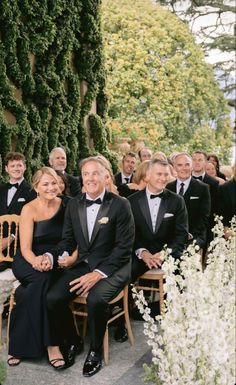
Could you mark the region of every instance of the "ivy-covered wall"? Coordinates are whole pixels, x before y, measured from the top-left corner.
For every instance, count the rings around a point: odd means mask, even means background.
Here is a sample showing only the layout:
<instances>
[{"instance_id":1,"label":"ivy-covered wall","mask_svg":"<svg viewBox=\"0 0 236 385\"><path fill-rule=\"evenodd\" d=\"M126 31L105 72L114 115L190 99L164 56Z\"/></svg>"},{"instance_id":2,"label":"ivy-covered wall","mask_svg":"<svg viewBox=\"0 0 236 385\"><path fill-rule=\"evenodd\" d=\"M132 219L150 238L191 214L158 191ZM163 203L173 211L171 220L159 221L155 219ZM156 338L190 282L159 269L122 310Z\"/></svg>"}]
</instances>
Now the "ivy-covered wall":
<instances>
[{"instance_id":1,"label":"ivy-covered wall","mask_svg":"<svg viewBox=\"0 0 236 385\"><path fill-rule=\"evenodd\" d=\"M47 164L50 150L56 146L64 146L68 156L68 171L76 174L78 169L78 160L97 151L111 155L107 151L107 133L104 127L104 121L106 113L105 79L104 68L103 48L100 19L100 0L1 0L0 5L0 176L4 171L2 165L4 157L8 151L15 150L24 153L27 159L28 172L26 176L30 179L33 172L43 164ZM92 128L89 127L90 118L85 118L92 112Z\"/></svg>"}]
</instances>

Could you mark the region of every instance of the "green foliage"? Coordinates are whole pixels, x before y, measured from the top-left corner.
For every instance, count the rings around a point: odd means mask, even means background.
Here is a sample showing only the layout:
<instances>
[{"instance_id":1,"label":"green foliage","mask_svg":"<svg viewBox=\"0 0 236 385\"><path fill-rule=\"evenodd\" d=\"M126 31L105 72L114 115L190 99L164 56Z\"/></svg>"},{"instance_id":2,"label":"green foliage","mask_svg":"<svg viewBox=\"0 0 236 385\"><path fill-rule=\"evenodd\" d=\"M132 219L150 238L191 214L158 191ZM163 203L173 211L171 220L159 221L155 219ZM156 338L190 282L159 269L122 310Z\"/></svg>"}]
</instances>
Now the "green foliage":
<instances>
[{"instance_id":1,"label":"green foliage","mask_svg":"<svg viewBox=\"0 0 236 385\"><path fill-rule=\"evenodd\" d=\"M187 26L174 15L147 0L135 0L135 6L131 7L129 0L103 0L103 22L106 60L107 80L107 90L110 101L108 112L108 126L112 129L113 137L119 137L128 136L135 139L137 131L139 139L142 135L146 144L156 149L164 150L168 153L181 148L191 151L202 146L209 151L214 151L218 144L219 152L226 160L228 150L230 146L230 129L227 109L223 94L214 78L212 67L205 63L203 53L196 44Z\"/></svg>"},{"instance_id":2,"label":"green foliage","mask_svg":"<svg viewBox=\"0 0 236 385\"><path fill-rule=\"evenodd\" d=\"M6 379L7 373L6 366L5 362L4 362L0 360L0 383L1 385L4 384L4 383Z\"/></svg>"},{"instance_id":3,"label":"green foliage","mask_svg":"<svg viewBox=\"0 0 236 385\"><path fill-rule=\"evenodd\" d=\"M28 175L29 180L34 171L42 165L47 164L49 153L54 146L63 146L68 154L68 172L77 173L77 160L89 154L87 131L85 127L85 118L90 112L94 100L98 97L97 108L99 114L103 120L106 114L105 79L103 49L100 20L100 0L73 0L69 2L62 0L53 1L49 0L22 1L12 0L1 0L0 5L0 32L1 36L0 47L0 152L2 161L8 151L13 149L24 153L28 161ZM85 95L81 95L81 81L86 82L87 90ZM98 151L107 151L106 146Z\"/></svg>"}]
</instances>

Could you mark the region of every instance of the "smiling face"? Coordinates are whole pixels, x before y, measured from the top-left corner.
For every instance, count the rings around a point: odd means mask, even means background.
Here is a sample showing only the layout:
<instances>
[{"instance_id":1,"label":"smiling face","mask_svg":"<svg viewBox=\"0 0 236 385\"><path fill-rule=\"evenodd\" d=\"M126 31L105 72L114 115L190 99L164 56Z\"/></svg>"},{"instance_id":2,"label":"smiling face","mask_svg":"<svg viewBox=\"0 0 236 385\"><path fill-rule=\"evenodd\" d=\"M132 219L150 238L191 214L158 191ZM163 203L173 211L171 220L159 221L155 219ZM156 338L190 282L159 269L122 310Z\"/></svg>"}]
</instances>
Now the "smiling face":
<instances>
[{"instance_id":1,"label":"smiling face","mask_svg":"<svg viewBox=\"0 0 236 385\"><path fill-rule=\"evenodd\" d=\"M21 160L9 160L7 166L6 164L5 169L9 176L12 183L15 183L19 181L23 178L26 168L25 163Z\"/></svg>"},{"instance_id":2,"label":"smiling face","mask_svg":"<svg viewBox=\"0 0 236 385\"><path fill-rule=\"evenodd\" d=\"M35 187L35 189L38 194L40 198L47 200L51 200L55 198L59 193L60 195L60 189L58 184L58 180L56 179L52 176L48 174L44 173L41 177L39 181Z\"/></svg>"},{"instance_id":3,"label":"smiling face","mask_svg":"<svg viewBox=\"0 0 236 385\"><path fill-rule=\"evenodd\" d=\"M212 162L207 162L206 166L206 170L207 174L208 174L213 177L217 176L216 175L216 171L215 166Z\"/></svg>"},{"instance_id":4,"label":"smiling face","mask_svg":"<svg viewBox=\"0 0 236 385\"><path fill-rule=\"evenodd\" d=\"M132 174L135 168L136 162L136 158L129 155L126 155L123 160L122 164L123 172L124 175L128 176Z\"/></svg>"},{"instance_id":5,"label":"smiling face","mask_svg":"<svg viewBox=\"0 0 236 385\"><path fill-rule=\"evenodd\" d=\"M192 162L191 158L186 155L179 155L174 158L174 168L177 174L178 179L182 180L182 181L186 180L191 176L192 168Z\"/></svg>"},{"instance_id":6,"label":"smiling face","mask_svg":"<svg viewBox=\"0 0 236 385\"><path fill-rule=\"evenodd\" d=\"M53 151L49 160L49 163L50 165L54 170L63 171L66 169L67 164L67 160L66 155L64 151L60 149Z\"/></svg>"},{"instance_id":7,"label":"smiling face","mask_svg":"<svg viewBox=\"0 0 236 385\"><path fill-rule=\"evenodd\" d=\"M106 184L106 175L105 173L106 171L104 166L98 162L92 160L87 162L82 166L81 173L85 190L92 199L96 199L99 195L101 195L105 188Z\"/></svg>"},{"instance_id":8,"label":"smiling face","mask_svg":"<svg viewBox=\"0 0 236 385\"><path fill-rule=\"evenodd\" d=\"M168 165L163 165L156 163L151 166L147 173L148 185L148 189L153 193L158 193L162 191L166 186L170 179L170 170Z\"/></svg>"}]
</instances>

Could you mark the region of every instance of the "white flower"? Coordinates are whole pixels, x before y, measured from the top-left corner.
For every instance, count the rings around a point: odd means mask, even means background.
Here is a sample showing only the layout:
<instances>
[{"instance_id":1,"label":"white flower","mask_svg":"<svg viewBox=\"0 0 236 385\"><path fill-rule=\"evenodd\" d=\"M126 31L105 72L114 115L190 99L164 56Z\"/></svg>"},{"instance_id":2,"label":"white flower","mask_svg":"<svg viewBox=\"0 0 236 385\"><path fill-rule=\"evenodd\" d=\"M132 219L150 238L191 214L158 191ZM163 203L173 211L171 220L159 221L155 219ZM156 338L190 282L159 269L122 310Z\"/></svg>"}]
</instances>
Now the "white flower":
<instances>
[{"instance_id":1,"label":"white flower","mask_svg":"<svg viewBox=\"0 0 236 385\"><path fill-rule=\"evenodd\" d=\"M102 224L107 224L109 221L109 217L103 217L97 221L99 222L97 223Z\"/></svg>"}]
</instances>

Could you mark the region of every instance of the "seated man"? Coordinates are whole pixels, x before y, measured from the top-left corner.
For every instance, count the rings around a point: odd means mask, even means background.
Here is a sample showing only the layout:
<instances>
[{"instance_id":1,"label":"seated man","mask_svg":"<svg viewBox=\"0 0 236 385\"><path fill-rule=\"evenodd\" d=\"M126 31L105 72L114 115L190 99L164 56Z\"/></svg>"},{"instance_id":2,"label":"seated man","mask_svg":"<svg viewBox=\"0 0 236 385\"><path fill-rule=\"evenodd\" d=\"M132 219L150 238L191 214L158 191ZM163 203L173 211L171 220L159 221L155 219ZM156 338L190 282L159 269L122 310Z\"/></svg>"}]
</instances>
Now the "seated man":
<instances>
[{"instance_id":1,"label":"seated man","mask_svg":"<svg viewBox=\"0 0 236 385\"><path fill-rule=\"evenodd\" d=\"M134 224L129 202L125 199L106 191L106 170L102 161L95 156L82 160L81 167L81 173L86 193L77 199L71 200L68 204L65 219L63 234L63 239L52 253L55 261L65 251L71 252L77 245L79 255L78 259L72 267L65 270L63 275L52 287L48 294L48 306L51 323L51 329L55 336L55 343L60 344L62 338L66 339L74 327L72 315L68 307L69 302L78 295L87 294L88 318L90 337L90 349L83 368L83 375L87 377L94 375L101 369L102 351L103 340L108 316L109 301L119 293L130 279L130 264L131 254L134 237Z\"/></svg>"},{"instance_id":2,"label":"seated man","mask_svg":"<svg viewBox=\"0 0 236 385\"><path fill-rule=\"evenodd\" d=\"M119 191L119 186L125 183L126 184L132 182L132 180L136 163L137 162L135 153L131 152L129 152L124 155L122 159L122 170L116 174L115 175L115 183Z\"/></svg>"},{"instance_id":3,"label":"seated man","mask_svg":"<svg viewBox=\"0 0 236 385\"><path fill-rule=\"evenodd\" d=\"M162 264L161 252L165 244L172 249L172 255L175 259L180 257L188 241L188 223L187 210L183 198L165 188L169 180L170 175L169 162L156 159L149 161L149 166L147 172L147 178L148 182L146 188L132 195L128 198L130 202L135 222L135 237L134 250L132 262L132 281L135 282L137 278L148 270L154 268L160 268Z\"/></svg>"}]
</instances>

